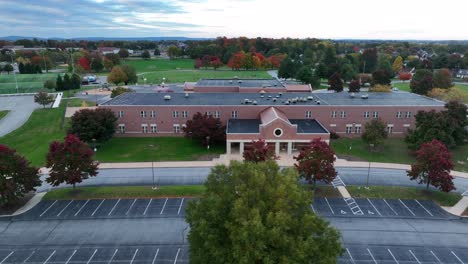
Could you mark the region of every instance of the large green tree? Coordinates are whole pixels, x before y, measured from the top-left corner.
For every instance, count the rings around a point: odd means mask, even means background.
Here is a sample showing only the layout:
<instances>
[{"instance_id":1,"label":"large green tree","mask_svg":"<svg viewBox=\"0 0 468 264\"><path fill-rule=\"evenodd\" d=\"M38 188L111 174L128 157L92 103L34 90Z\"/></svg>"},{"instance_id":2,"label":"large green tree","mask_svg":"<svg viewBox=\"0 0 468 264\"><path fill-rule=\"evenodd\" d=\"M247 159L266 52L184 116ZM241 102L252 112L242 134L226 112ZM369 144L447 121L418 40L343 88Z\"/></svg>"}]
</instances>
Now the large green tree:
<instances>
[{"instance_id":1,"label":"large green tree","mask_svg":"<svg viewBox=\"0 0 468 264\"><path fill-rule=\"evenodd\" d=\"M121 66L122 70L123 70L127 77L127 81L125 82L124 80L125 85L129 84L127 83L132 83L132 84L137 82L138 81L138 77L137 77L135 68L132 66L128 64L125 64Z\"/></svg>"},{"instance_id":2,"label":"large green tree","mask_svg":"<svg viewBox=\"0 0 468 264\"><path fill-rule=\"evenodd\" d=\"M452 74L450 70L448 69L439 69L434 72L433 79L433 87L436 88L445 88L445 89L449 88L453 86L452 79Z\"/></svg>"},{"instance_id":3,"label":"large green tree","mask_svg":"<svg viewBox=\"0 0 468 264\"><path fill-rule=\"evenodd\" d=\"M190 227L188 238L190 245L190 263L195 264L199 263L224 264L233 263L238 264L265 263L336 263L337 258L342 252L339 233L330 226L328 222L317 216L310 209L310 195L303 187L298 184L298 176L296 171L292 169L281 170L274 161L255 163L250 162L242 163L234 161L229 166L219 165L213 168L205 184L206 188L206 195L199 200L190 203L187 210L187 221Z\"/></svg>"},{"instance_id":4,"label":"large green tree","mask_svg":"<svg viewBox=\"0 0 468 264\"><path fill-rule=\"evenodd\" d=\"M71 118L71 126L69 130L69 133L77 135L80 139L84 141L89 143L93 142L93 139L98 142L104 142L108 140L112 137L115 132L117 118L114 113L109 109L99 108L94 110L90 109L84 109L76 112Z\"/></svg>"},{"instance_id":5,"label":"large green tree","mask_svg":"<svg viewBox=\"0 0 468 264\"><path fill-rule=\"evenodd\" d=\"M415 73L410 83L410 88L413 93L421 94L422 95L426 95L433 87L433 74L431 70L425 69L420 69L415 72Z\"/></svg>"},{"instance_id":6,"label":"large green tree","mask_svg":"<svg viewBox=\"0 0 468 264\"><path fill-rule=\"evenodd\" d=\"M386 129L386 125L380 118L378 119L374 119L369 122L365 124L365 129L363 135L362 133L362 138L364 142L365 142L369 145L374 147L374 148L383 143L384 139L386 139L388 135Z\"/></svg>"}]
</instances>

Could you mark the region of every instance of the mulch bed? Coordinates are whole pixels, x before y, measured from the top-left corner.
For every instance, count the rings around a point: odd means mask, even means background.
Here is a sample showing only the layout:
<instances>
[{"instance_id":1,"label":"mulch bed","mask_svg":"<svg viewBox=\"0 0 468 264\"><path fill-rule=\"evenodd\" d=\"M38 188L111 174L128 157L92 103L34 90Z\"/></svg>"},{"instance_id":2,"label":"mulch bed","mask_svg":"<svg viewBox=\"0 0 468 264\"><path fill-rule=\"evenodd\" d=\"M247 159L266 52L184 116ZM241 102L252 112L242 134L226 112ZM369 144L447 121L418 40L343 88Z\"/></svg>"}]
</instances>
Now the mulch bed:
<instances>
[{"instance_id":1,"label":"mulch bed","mask_svg":"<svg viewBox=\"0 0 468 264\"><path fill-rule=\"evenodd\" d=\"M10 215L26 204L34 195L34 192L30 192L13 204L2 207L0 207L0 215Z\"/></svg>"}]
</instances>

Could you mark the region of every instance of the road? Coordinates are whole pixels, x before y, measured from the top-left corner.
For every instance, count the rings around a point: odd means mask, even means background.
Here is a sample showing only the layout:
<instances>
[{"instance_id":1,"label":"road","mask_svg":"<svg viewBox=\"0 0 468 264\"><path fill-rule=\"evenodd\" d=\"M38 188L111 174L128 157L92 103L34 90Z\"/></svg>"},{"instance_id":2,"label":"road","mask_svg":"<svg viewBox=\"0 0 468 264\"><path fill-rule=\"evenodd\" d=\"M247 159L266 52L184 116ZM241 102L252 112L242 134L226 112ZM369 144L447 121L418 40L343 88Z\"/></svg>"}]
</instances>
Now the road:
<instances>
[{"instance_id":1,"label":"road","mask_svg":"<svg viewBox=\"0 0 468 264\"><path fill-rule=\"evenodd\" d=\"M125 185L153 185L152 168L139 168L137 169L100 169L98 176L89 178L77 186ZM210 171L211 167L198 167L194 168L154 168L154 183L162 185L189 185L202 184L205 180ZM406 170L371 168L369 172L369 185L407 186L412 187L425 187L414 181L410 181L406 174ZM368 168L349 168L341 167L336 169L346 185L366 185L368 172ZM468 179L456 177L454 181L457 191L461 193L468 190ZM37 190L40 192L45 191L51 188L46 182ZM57 188L68 187L70 186L62 185ZM42 181L46 177L42 175Z\"/></svg>"},{"instance_id":2,"label":"road","mask_svg":"<svg viewBox=\"0 0 468 264\"><path fill-rule=\"evenodd\" d=\"M1 137L15 130L23 125L27 121L34 110L41 106L35 103L34 102L34 96L0 96L0 110L8 110L10 111L4 118L0 119L0 137Z\"/></svg>"}]
</instances>

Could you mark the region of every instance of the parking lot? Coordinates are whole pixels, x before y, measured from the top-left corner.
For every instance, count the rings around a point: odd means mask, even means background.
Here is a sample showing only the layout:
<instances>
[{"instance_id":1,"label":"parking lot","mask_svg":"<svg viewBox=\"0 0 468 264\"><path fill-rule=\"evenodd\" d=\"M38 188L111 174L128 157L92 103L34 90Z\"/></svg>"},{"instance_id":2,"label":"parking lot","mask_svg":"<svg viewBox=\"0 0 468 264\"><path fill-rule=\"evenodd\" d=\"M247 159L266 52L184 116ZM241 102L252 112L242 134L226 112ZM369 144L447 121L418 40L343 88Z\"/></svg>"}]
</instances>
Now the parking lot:
<instances>
[{"instance_id":1,"label":"parking lot","mask_svg":"<svg viewBox=\"0 0 468 264\"><path fill-rule=\"evenodd\" d=\"M100 199L78 200L48 200L42 201L32 209L24 214L15 218L17 219L27 220L48 219L81 219L104 218L149 217L163 217L184 216L186 207L192 198L159 198L155 199Z\"/></svg>"},{"instance_id":2,"label":"parking lot","mask_svg":"<svg viewBox=\"0 0 468 264\"><path fill-rule=\"evenodd\" d=\"M14 249L0 249L0 263L4 264L21 263L29 263L46 264L59 263L72 264L87 263L85 264L110 263L149 264L168 263L174 264L181 263L188 263L188 246L162 246L120 247L116 248L110 247L100 247L96 248L92 247L70 248L63 247L55 248Z\"/></svg>"},{"instance_id":3,"label":"parking lot","mask_svg":"<svg viewBox=\"0 0 468 264\"><path fill-rule=\"evenodd\" d=\"M348 200L341 198L316 198L311 206L312 209L317 213L324 216L344 216L348 217L353 216L360 217L364 216L385 217L397 217L420 218L456 218L445 211L432 201L426 200L414 200L392 199L352 199Z\"/></svg>"}]
</instances>

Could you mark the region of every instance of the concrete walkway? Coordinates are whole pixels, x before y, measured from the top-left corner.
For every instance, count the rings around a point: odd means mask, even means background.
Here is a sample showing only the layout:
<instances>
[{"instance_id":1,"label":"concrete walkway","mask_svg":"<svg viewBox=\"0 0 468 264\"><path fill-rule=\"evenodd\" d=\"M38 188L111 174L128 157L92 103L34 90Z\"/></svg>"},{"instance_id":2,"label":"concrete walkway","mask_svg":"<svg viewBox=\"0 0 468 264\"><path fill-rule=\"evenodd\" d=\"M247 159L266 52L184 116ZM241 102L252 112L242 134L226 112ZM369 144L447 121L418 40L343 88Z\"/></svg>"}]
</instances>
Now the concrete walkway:
<instances>
[{"instance_id":1,"label":"concrete walkway","mask_svg":"<svg viewBox=\"0 0 468 264\"><path fill-rule=\"evenodd\" d=\"M442 207L443 209L452 214L459 216L461 216L468 207L468 196L463 196L463 198L456 204L452 207ZM464 216L464 217L468 217L468 216Z\"/></svg>"}]
</instances>

